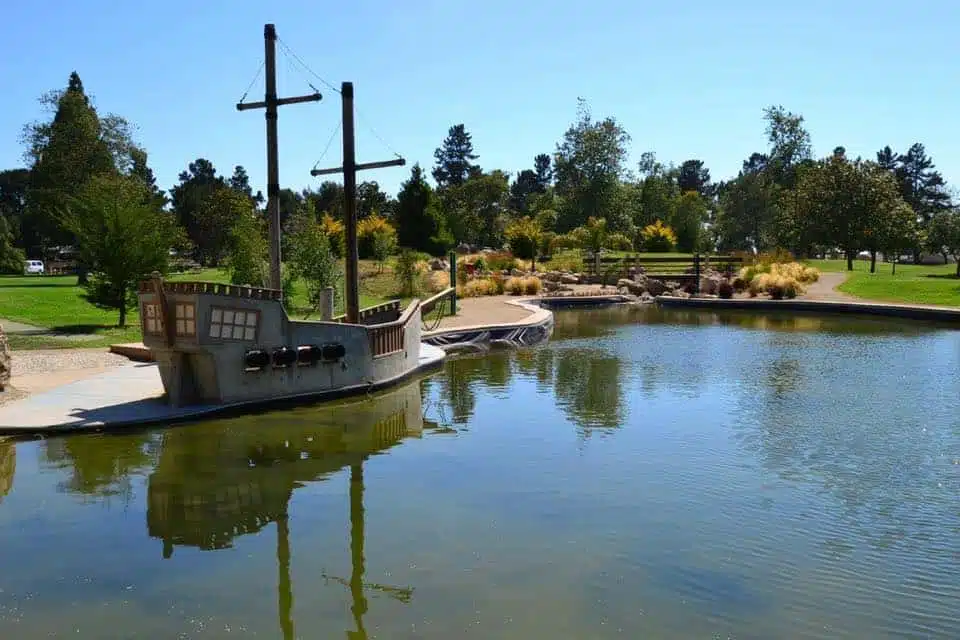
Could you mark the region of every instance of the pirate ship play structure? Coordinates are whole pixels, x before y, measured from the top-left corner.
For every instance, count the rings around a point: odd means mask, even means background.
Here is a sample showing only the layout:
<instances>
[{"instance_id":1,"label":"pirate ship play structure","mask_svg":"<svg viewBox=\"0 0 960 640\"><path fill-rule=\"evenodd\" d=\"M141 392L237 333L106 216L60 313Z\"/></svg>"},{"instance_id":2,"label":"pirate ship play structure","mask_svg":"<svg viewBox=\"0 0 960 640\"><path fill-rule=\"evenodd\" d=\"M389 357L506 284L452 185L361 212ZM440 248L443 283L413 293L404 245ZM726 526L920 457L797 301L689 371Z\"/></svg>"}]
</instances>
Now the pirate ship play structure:
<instances>
[{"instance_id":1,"label":"pirate ship play structure","mask_svg":"<svg viewBox=\"0 0 960 640\"><path fill-rule=\"evenodd\" d=\"M265 108L267 139L268 205L271 288L226 285L200 282L165 282L157 276L140 284L139 299L144 342L157 362L167 398L173 406L240 404L288 398L341 395L383 387L443 361L443 351L420 342L422 314L445 296L456 296L453 287L423 305L416 299L402 310L398 300L360 311L359 294L356 195L356 174L358 170L405 165L403 158L364 164L355 163L352 83L343 83L340 92L342 98L343 166L310 172L312 176L343 173L346 249L346 313L343 321L297 321L289 319L281 303L279 188L277 133L277 106L321 100L319 92L304 97L276 98L275 27L270 23L264 28L266 85L264 102L237 104L237 110Z\"/></svg>"}]
</instances>

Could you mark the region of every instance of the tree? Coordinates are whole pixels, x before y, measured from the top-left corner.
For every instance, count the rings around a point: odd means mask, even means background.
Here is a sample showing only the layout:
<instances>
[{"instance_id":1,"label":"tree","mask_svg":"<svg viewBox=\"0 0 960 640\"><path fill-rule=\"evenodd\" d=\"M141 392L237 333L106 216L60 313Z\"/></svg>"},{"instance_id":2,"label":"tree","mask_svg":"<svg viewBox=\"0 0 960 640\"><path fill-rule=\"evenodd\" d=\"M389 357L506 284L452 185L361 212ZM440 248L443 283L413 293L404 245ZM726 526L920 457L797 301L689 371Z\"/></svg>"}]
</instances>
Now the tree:
<instances>
[{"instance_id":1,"label":"tree","mask_svg":"<svg viewBox=\"0 0 960 640\"><path fill-rule=\"evenodd\" d=\"M22 134L27 148L26 156L31 163L30 187L27 194L27 206L41 234L43 243L71 244L75 239L61 226L59 213L70 200L78 195L92 176L117 173L114 155L98 114L86 94L78 74L72 72L66 89L48 93L40 99L46 109L53 112L52 120L27 124ZM114 124L123 123L118 119Z\"/></svg>"},{"instance_id":2,"label":"tree","mask_svg":"<svg viewBox=\"0 0 960 640\"><path fill-rule=\"evenodd\" d=\"M205 264L217 265L230 251L233 244L231 234L236 230L251 231L247 219L252 219L255 214L253 201L243 193L226 187L221 187L210 192L200 205L200 217L197 228L203 239L203 244L200 248L200 257Z\"/></svg>"},{"instance_id":3,"label":"tree","mask_svg":"<svg viewBox=\"0 0 960 640\"><path fill-rule=\"evenodd\" d=\"M395 217L397 228L399 246L434 253L441 253L452 244L452 239L446 230L443 219L437 208L433 191L425 180L422 168L417 162L412 168L410 177L401 187Z\"/></svg>"},{"instance_id":4,"label":"tree","mask_svg":"<svg viewBox=\"0 0 960 640\"><path fill-rule=\"evenodd\" d=\"M242 165L237 165L228 181L228 186L232 189L248 197L255 206L259 207L263 205L265 201L263 194L259 190L255 195L249 181L249 177L245 169Z\"/></svg>"},{"instance_id":5,"label":"tree","mask_svg":"<svg viewBox=\"0 0 960 640\"><path fill-rule=\"evenodd\" d=\"M388 195L380 190L379 184L375 181L363 181L357 187L357 213L358 219L362 220L373 215L380 215L386 217L392 213L390 210L390 199Z\"/></svg>"},{"instance_id":6,"label":"tree","mask_svg":"<svg viewBox=\"0 0 960 640\"><path fill-rule=\"evenodd\" d=\"M812 154L810 133L805 129L803 116L787 111L783 106L770 106L763 111L766 122L766 133L770 147L769 159L766 169L775 183L784 188L793 188L796 183L796 167L801 163L810 159Z\"/></svg>"},{"instance_id":7,"label":"tree","mask_svg":"<svg viewBox=\"0 0 960 640\"><path fill-rule=\"evenodd\" d=\"M465 130L465 125L461 123L450 127L448 134L440 147L436 149L434 155L436 163L432 174L439 188L463 184L469 176L480 171L480 167L471 162L479 157L474 152L471 134Z\"/></svg>"},{"instance_id":8,"label":"tree","mask_svg":"<svg viewBox=\"0 0 960 640\"><path fill-rule=\"evenodd\" d=\"M305 281L310 307L316 310L321 304L323 292L327 287L333 287L336 295L340 295L336 285L342 280L339 264L331 249L330 240L317 223L307 220L291 238L292 251L289 260L294 274Z\"/></svg>"},{"instance_id":9,"label":"tree","mask_svg":"<svg viewBox=\"0 0 960 640\"><path fill-rule=\"evenodd\" d=\"M22 250L14 246L14 236L5 216L0 215L0 274L22 274L24 271L25 254Z\"/></svg>"},{"instance_id":10,"label":"tree","mask_svg":"<svg viewBox=\"0 0 960 640\"><path fill-rule=\"evenodd\" d=\"M497 170L488 173L480 173L472 175L462 184L450 186L441 192L440 199L446 220L446 226L452 234L455 241L486 246L498 247L502 244L504 227L509 196L508 177L504 172Z\"/></svg>"},{"instance_id":11,"label":"tree","mask_svg":"<svg viewBox=\"0 0 960 640\"><path fill-rule=\"evenodd\" d=\"M640 235L643 248L648 252L653 253L666 253L674 250L677 242L677 238L671 227L663 224L661 220L656 220L655 222L643 228Z\"/></svg>"},{"instance_id":12,"label":"tree","mask_svg":"<svg viewBox=\"0 0 960 640\"><path fill-rule=\"evenodd\" d=\"M314 208L318 215L329 214L336 219L340 220L344 220L344 206L345 198L343 185L333 181L323 181L317 190L307 189L303 191L303 197L308 200L312 201Z\"/></svg>"},{"instance_id":13,"label":"tree","mask_svg":"<svg viewBox=\"0 0 960 640\"><path fill-rule=\"evenodd\" d=\"M565 203L561 210L558 225L560 231L567 231L582 225L589 217L609 219L614 230L627 232L633 221L622 219L622 211L617 208L619 183L624 174L630 136L613 117L594 122L586 102L581 98L578 102L577 119L567 130L557 148L554 160L554 172L557 193L562 197Z\"/></svg>"},{"instance_id":14,"label":"tree","mask_svg":"<svg viewBox=\"0 0 960 640\"><path fill-rule=\"evenodd\" d=\"M0 172L0 217L4 217L8 225L8 230L12 235L12 244L32 253L39 257L41 241L33 220L27 216L27 191L29 186L30 174L29 169L11 169Z\"/></svg>"},{"instance_id":15,"label":"tree","mask_svg":"<svg viewBox=\"0 0 960 640\"><path fill-rule=\"evenodd\" d=\"M242 199L246 199L250 203L249 196L238 190L228 194L226 190L219 192L223 197L240 199L236 204L238 215L234 216L227 238L227 266L232 284L262 287L267 286L269 270L269 246L267 241L265 220L255 214L252 205L244 206Z\"/></svg>"},{"instance_id":16,"label":"tree","mask_svg":"<svg viewBox=\"0 0 960 640\"><path fill-rule=\"evenodd\" d=\"M148 191L150 201L154 203L159 208L164 208L167 203L167 199L163 191L158 188L155 176L148 164L148 154L142 147L133 147L131 150L131 159L129 171L130 176L137 179L145 186Z\"/></svg>"},{"instance_id":17,"label":"tree","mask_svg":"<svg viewBox=\"0 0 960 640\"><path fill-rule=\"evenodd\" d=\"M528 201L529 196L538 192L539 185L535 171L527 169L520 172L510 186L509 208L521 214L525 214L529 212Z\"/></svg>"},{"instance_id":18,"label":"tree","mask_svg":"<svg viewBox=\"0 0 960 640\"><path fill-rule=\"evenodd\" d=\"M641 179L634 188L637 203L634 207L634 225L638 228L642 228L658 220L666 220L671 218L673 213L672 209L680 193L678 185L678 171L672 166L665 166L657 160L654 152L644 152L641 157L639 165Z\"/></svg>"},{"instance_id":19,"label":"tree","mask_svg":"<svg viewBox=\"0 0 960 640\"><path fill-rule=\"evenodd\" d=\"M81 258L92 270L93 276L86 285L86 297L92 303L100 307L119 311L118 326L125 327L128 308L135 303L136 282L155 271L166 273L170 247L178 242L179 231L172 216L159 210L151 203L149 190L138 180L126 176L102 175L91 178L78 196L71 199L68 206L61 213L61 224L77 238Z\"/></svg>"},{"instance_id":20,"label":"tree","mask_svg":"<svg viewBox=\"0 0 960 640\"><path fill-rule=\"evenodd\" d=\"M553 183L553 171L551 165L552 161L549 154L543 153L534 157L534 169L536 181L539 188L539 192L545 192L548 187Z\"/></svg>"},{"instance_id":21,"label":"tree","mask_svg":"<svg viewBox=\"0 0 960 640\"><path fill-rule=\"evenodd\" d=\"M184 230L194 246L194 258L203 263L218 253L215 246L217 240L206 235L209 224L204 218L209 199L213 193L227 187L227 182L223 177L218 175L212 162L204 158L198 158L189 164L187 171L179 173L179 183L170 189L171 205L178 223ZM218 236L222 246L222 240L231 226L227 225Z\"/></svg>"},{"instance_id":22,"label":"tree","mask_svg":"<svg viewBox=\"0 0 960 640\"><path fill-rule=\"evenodd\" d=\"M925 224L937 213L950 207L950 196L946 189L945 182L941 174L937 171L931 158L926 154L924 145L915 142L905 154L898 156L899 171L895 173L901 180L902 197L914 210Z\"/></svg>"},{"instance_id":23,"label":"tree","mask_svg":"<svg viewBox=\"0 0 960 640\"><path fill-rule=\"evenodd\" d=\"M747 165L738 177L726 184L720 192L720 204L716 220L716 229L720 247L726 250L747 250L764 251L777 245L780 234L778 232L780 188L772 181L764 171L756 169L757 164Z\"/></svg>"},{"instance_id":24,"label":"tree","mask_svg":"<svg viewBox=\"0 0 960 640\"><path fill-rule=\"evenodd\" d=\"M931 219L927 229L927 236L926 245L932 251L944 254L946 263L946 255L952 256L957 263L956 277L960 277L960 212L955 209L938 212Z\"/></svg>"},{"instance_id":25,"label":"tree","mask_svg":"<svg viewBox=\"0 0 960 640\"><path fill-rule=\"evenodd\" d=\"M684 161L681 165L677 173L677 184L680 191L683 192L693 191L704 197L711 195L710 182L710 172L704 165L703 160L692 159Z\"/></svg>"},{"instance_id":26,"label":"tree","mask_svg":"<svg viewBox=\"0 0 960 640\"><path fill-rule=\"evenodd\" d=\"M677 197L669 222L676 234L676 244L678 251L690 253L700 250L702 230L707 217L707 204L697 191L687 191Z\"/></svg>"}]
</instances>

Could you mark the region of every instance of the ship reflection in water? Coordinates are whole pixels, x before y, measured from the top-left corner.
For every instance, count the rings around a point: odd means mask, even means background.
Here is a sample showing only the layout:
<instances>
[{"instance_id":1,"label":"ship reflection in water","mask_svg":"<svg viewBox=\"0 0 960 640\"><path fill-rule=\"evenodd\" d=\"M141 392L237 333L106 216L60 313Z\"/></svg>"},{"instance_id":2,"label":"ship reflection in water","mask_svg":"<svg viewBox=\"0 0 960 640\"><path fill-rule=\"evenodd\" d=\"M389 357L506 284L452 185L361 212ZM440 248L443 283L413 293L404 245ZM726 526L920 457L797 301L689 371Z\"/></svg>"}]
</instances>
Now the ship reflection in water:
<instances>
[{"instance_id":1,"label":"ship reflection in water","mask_svg":"<svg viewBox=\"0 0 960 640\"><path fill-rule=\"evenodd\" d=\"M346 403L330 408L322 425L311 426L287 412L264 414L245 420L211 422L200 429L172 429L164 433L160 459L148 482L147 524L149 535L162 541L163 558L171 558L177 546L213 550L229 548L236 537L257 533L273 523L277 530L278 608L279 626L285 639L295 638L292 613L294 593L290 572L289 504L295 488L327 478L349 467L350 543L352 570L350 577L323 575L328 584L341 584L350 591L355 629L346 633L349 638L367 638L363 618L368 608L366 592L372 589L405 603L412 598L413 588L364 582L364 541L365 535L364 466L370 456L384 452L408 437L419 437L424 429L434 427L423 419L419 384L413 384L370 400Z\"/></svg>"}]
</instances>

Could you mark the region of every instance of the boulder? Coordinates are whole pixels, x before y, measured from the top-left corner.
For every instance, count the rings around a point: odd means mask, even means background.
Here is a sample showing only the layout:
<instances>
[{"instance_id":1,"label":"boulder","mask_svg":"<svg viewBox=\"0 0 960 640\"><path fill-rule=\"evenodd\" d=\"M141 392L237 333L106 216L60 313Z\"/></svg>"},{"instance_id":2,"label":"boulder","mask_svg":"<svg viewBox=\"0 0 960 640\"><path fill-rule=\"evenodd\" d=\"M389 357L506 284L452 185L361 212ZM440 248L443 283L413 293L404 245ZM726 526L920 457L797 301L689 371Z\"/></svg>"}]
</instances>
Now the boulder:
<instances>
[{"instance_id":1,"label":"boulder","mask_svg":"<svg viewBox=\"0 0 960 640\"><path fill-rule=\"evenodd\" d=\"M655 302L655 297L646 291L640 295L639 299L641 303L647 304Z\"/></svg>"},{"instance_id":2,"label":"boulder","mask_svg":"<svg viewBox=\"0 0 960 640\"><path fill-rule=\"evenodd\" d=\"M542 282L552 282L556 283L560 281L561 277L560 273L556 271L549 271L538 274Z\"/></svg>"},{"instance_id":3,"label":"boulder","mask_svg":"<svg viewBox=\"0 0 960 640\"><path fill-rule=\"evenodd\" d=\"M560 282L563 284L572 285L580 283L580 279L578 275L574 274L564 274L560 276Z\"/></svg>"},{"instance_id":4,"label":"boulder","mask_svg":"<svg viewBox=\"0 0 960 640\"><path fill-rule=\"evenodd\" d=\"M460 243L456 248L456 252L462 255L472 253L472 247L465 243Z\"/></svg>"},{"instance_id":5,"label":"boulder","mask_svg":"<svg viewBox=\"0 0 960 640\"><path fill-rule=\"evenodd\" d=\"M430 269L434 271L444 271L449 269L449 266L446 260L439 258L432 258L429 263Z\"/></svg>"},{"instance_id":6,"label":"boulder","mask_svg":"<svg viewBox=\"0 0 960 640\"><path fill-rule=\"evenodd\" d=\"M3 391L10 380L12 375L12 360L8 342L4 331L2 325L0 325L0 391Z\"/></svg>"},{"instance_id":7,"label":"boulder","mask_svg":"<svg viewBox=\"0 0 960 640\"><path fill-rule=\"evenodd\" d=\"M646 291L651 295L655 297L663 294L667 289L667 287L663 281L656 279L647 279L645 285Z\"/></svg>"}]
</instances>

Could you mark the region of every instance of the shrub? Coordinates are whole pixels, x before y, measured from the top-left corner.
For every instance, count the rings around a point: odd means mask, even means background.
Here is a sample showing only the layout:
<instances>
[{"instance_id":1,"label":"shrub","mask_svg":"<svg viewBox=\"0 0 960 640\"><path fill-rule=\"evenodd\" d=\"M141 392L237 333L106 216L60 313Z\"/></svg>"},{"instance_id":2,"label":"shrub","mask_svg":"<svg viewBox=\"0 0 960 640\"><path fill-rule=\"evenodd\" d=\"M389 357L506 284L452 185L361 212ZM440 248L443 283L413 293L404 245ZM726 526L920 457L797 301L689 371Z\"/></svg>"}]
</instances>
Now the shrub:
<instances>
[{"instance_id":1,"label":"shrub","mask_svg":"<svg viewBox=\"0 0 960 640\"><path fill-rule=\"evenodd\" d=\"M524 217L507 225L504 232L505 237L513 254L522 259L534 261L540 244L542 232L540 225L534 220L528 217Z\"/></svg>"},{"instance_id":2,"label":"shrub","mask_svg":"<svg viewBox=\"0 0 960 640\"><path fill-rule=\"evenodd\" d=\"M791 252L782 248L777 248L772 251L762 253L757 256L756 261L761 264L772 264L793 263L795 262L795 258Z\"/></svg>"},{"instance_id":3,"label":"shrub","mask_svg":"<svg viewBox=\"0 0 960 640\"><path fill-rule=\"evenodd\" d=\"M728 280L722 280L718 285L717 294L719 298L725 299L729 299L733 297L734 291L734 285Z\"/></svg>"},{"instance_id":4,"label":"shrub","mask_svg":"<svg viewBox=\"0 0 960 640\"><path fill-rule=\"evenodd\" d=\"M802 283L792 276L776 273L760 273L749 282L749 293L751 298L764 293L768 295L773 299L794 298L803 293L804 289Z\"/></svg>"},{"instance_id":5,"label":"shrub","mask_svg":"<svg viewBox=\"0 0 960 640\"><path fill-rule=\"evenodd\" d=\"M524 291L524 286L523 279L519 277L509 277L505 283L505 291L511 295L521 295Z\"/></svg>"},{"instance_id":6,"label":"shrub","mask_svg":"<svg viewBox=\"0 0 960 640\"><path fill-rule=\"evenodd\" d=\"M495 291L493 295L503 295L505 292L506 282L506 278L499 274L495 274L489 278L493 285Z\"/></svg>"},{"instance_id":7,"label":"shrub","mask_svg":"<svg viewBox=\"0 0 960 640\"><path fill-rule=\"evenodd\" d=\"M498 295L499 293L497 284L493 278L478 278L467 281L466 284L457 288L457 295L464 298L484 296Z\"/></svg>"},{"instance_id":8,"label":"shrub","mask_svg":"<svg viewBox=\"0 0 960 640\"><path fill-rule=\"evenodd\" d=\"M397 235L396 230L386 219L378 215L372 215L358 222L357 230L358 244L358 252L361 259L377 258L377 241L391 247L387 254L395 248Z\"/></svg>"},{"instance_id":9,"label":"shrub","mask_svg":"<svg viewBox=\"0 0 960 640\"><path fill-rule=\"evenodd\" d=\"M485 259L489 270L494 271L508 271L517 268L517 262L514 256L508 252L496 252L487 254Z\"/></svg>"},{"instance_id":10,"label":"shrub","mask_svg":"<svg viewBox=\"0 0 960 640\"><path fill-rule=\"evenodd\" d=\"M389 232L381 230L374 233L372 241L373 245L372 249L373 253L373 258L377 261L378 272L382 272L387 259L396 251L397 245L397 237L395 232Z\"/></svg>"},{"instance_id":11,"label":"shrub","mask_svg":"<svg viewBox=\"0 0 960 640\"><path fill-rule=\"evenodd\" d=\"M546 269L554 271L560 271L579 272L583 270L583 261L582 257L578 251L562 251L554 254L550 260L542 266Z\"/></svg>"},{"instance_id":12,"label":"shrub","mask_svg":"<svg viewBox=\"0 0 960 640\"><path fill-rule=\"evenodd\" d=\"M748 289L749 285L749 281L743 278L738 276L733 280L732 285L734 291L738 292L742 292Z\"/></svg>"},{"instance_id":13,"label":"shrub","mask_svg":"<svg viewBox=\"0 0 960 640\"><path fill-rule=\"evenodd\" d=\"M621 233L611 233L607 239L607 245L610 249L624 251L629 251L633 249L633 244L629 237Z\"/></svg>"},{"instance_id":14,"label":"shrub","mask_svg":"<svg viewBox=\"0 0 960 640\"><path fill-rule=\"evenodd\" d=\"M487 266L486 262L482 256L480 256L475 260L473 264L476 271L481 272L485 272L489 270Z\"/></svg>"},{"instance_id":15,"label":"shrub","mask_svg":"<svg viewBox=\"0 0 960 640\"><path fill-rule=\"evenodd\" d=\"M413 250L404 248L399 253L394 271L397 279L400 284L400 297L414 297L419 294L421 286L421 277L425 270L426 261L427 256Z\"/></svg>"},{"instance_id":16,"label":"shrub","mask_svg":"<svg viewBox=\"0 0 960 640\"><path fill-rule=\"evenodd\" d=\"M448 287L450 283L449 277L449 273L444 271L430 271L425 278L427 290L431 293L438 293Z\"/></svg>"},{"instance_id":17,"label":"shrub","mask_svg":"<svg viewBox=\"0 0 960 640\"><path fill-rule=\"evenodd\" d=\"M523 279L523 287L525 295L535 295L539 294L542 288L542 282L537 276L529 276L524 278Z\"/></svg>"},{"instance_id":18,"label":"shrub","mask_svg":"<svg viewBox=\"0 0 960 640\"><path fill-rule=\"evenodd\" d=\"M658 220L654 223L643 228L641 232L641 244L646 251L653 253L662 253L672 251L676 245L677 238L672 228Z\"/></svg>"},{"instance_id":19,"label":"shrub","mask_svg":"<svg viewBox=\"0 0 960 640\"><path fill-rule=\"evenodd\" d=\"M323 290L328 286L336 288L341 278L340 267L333 253L329 236L324 233L319 225L307 225L290 238L292 249L289 261L293 275L304 280L306 285L309 305L313 310L319 307Z\"/></svg>"}]
</instances>

